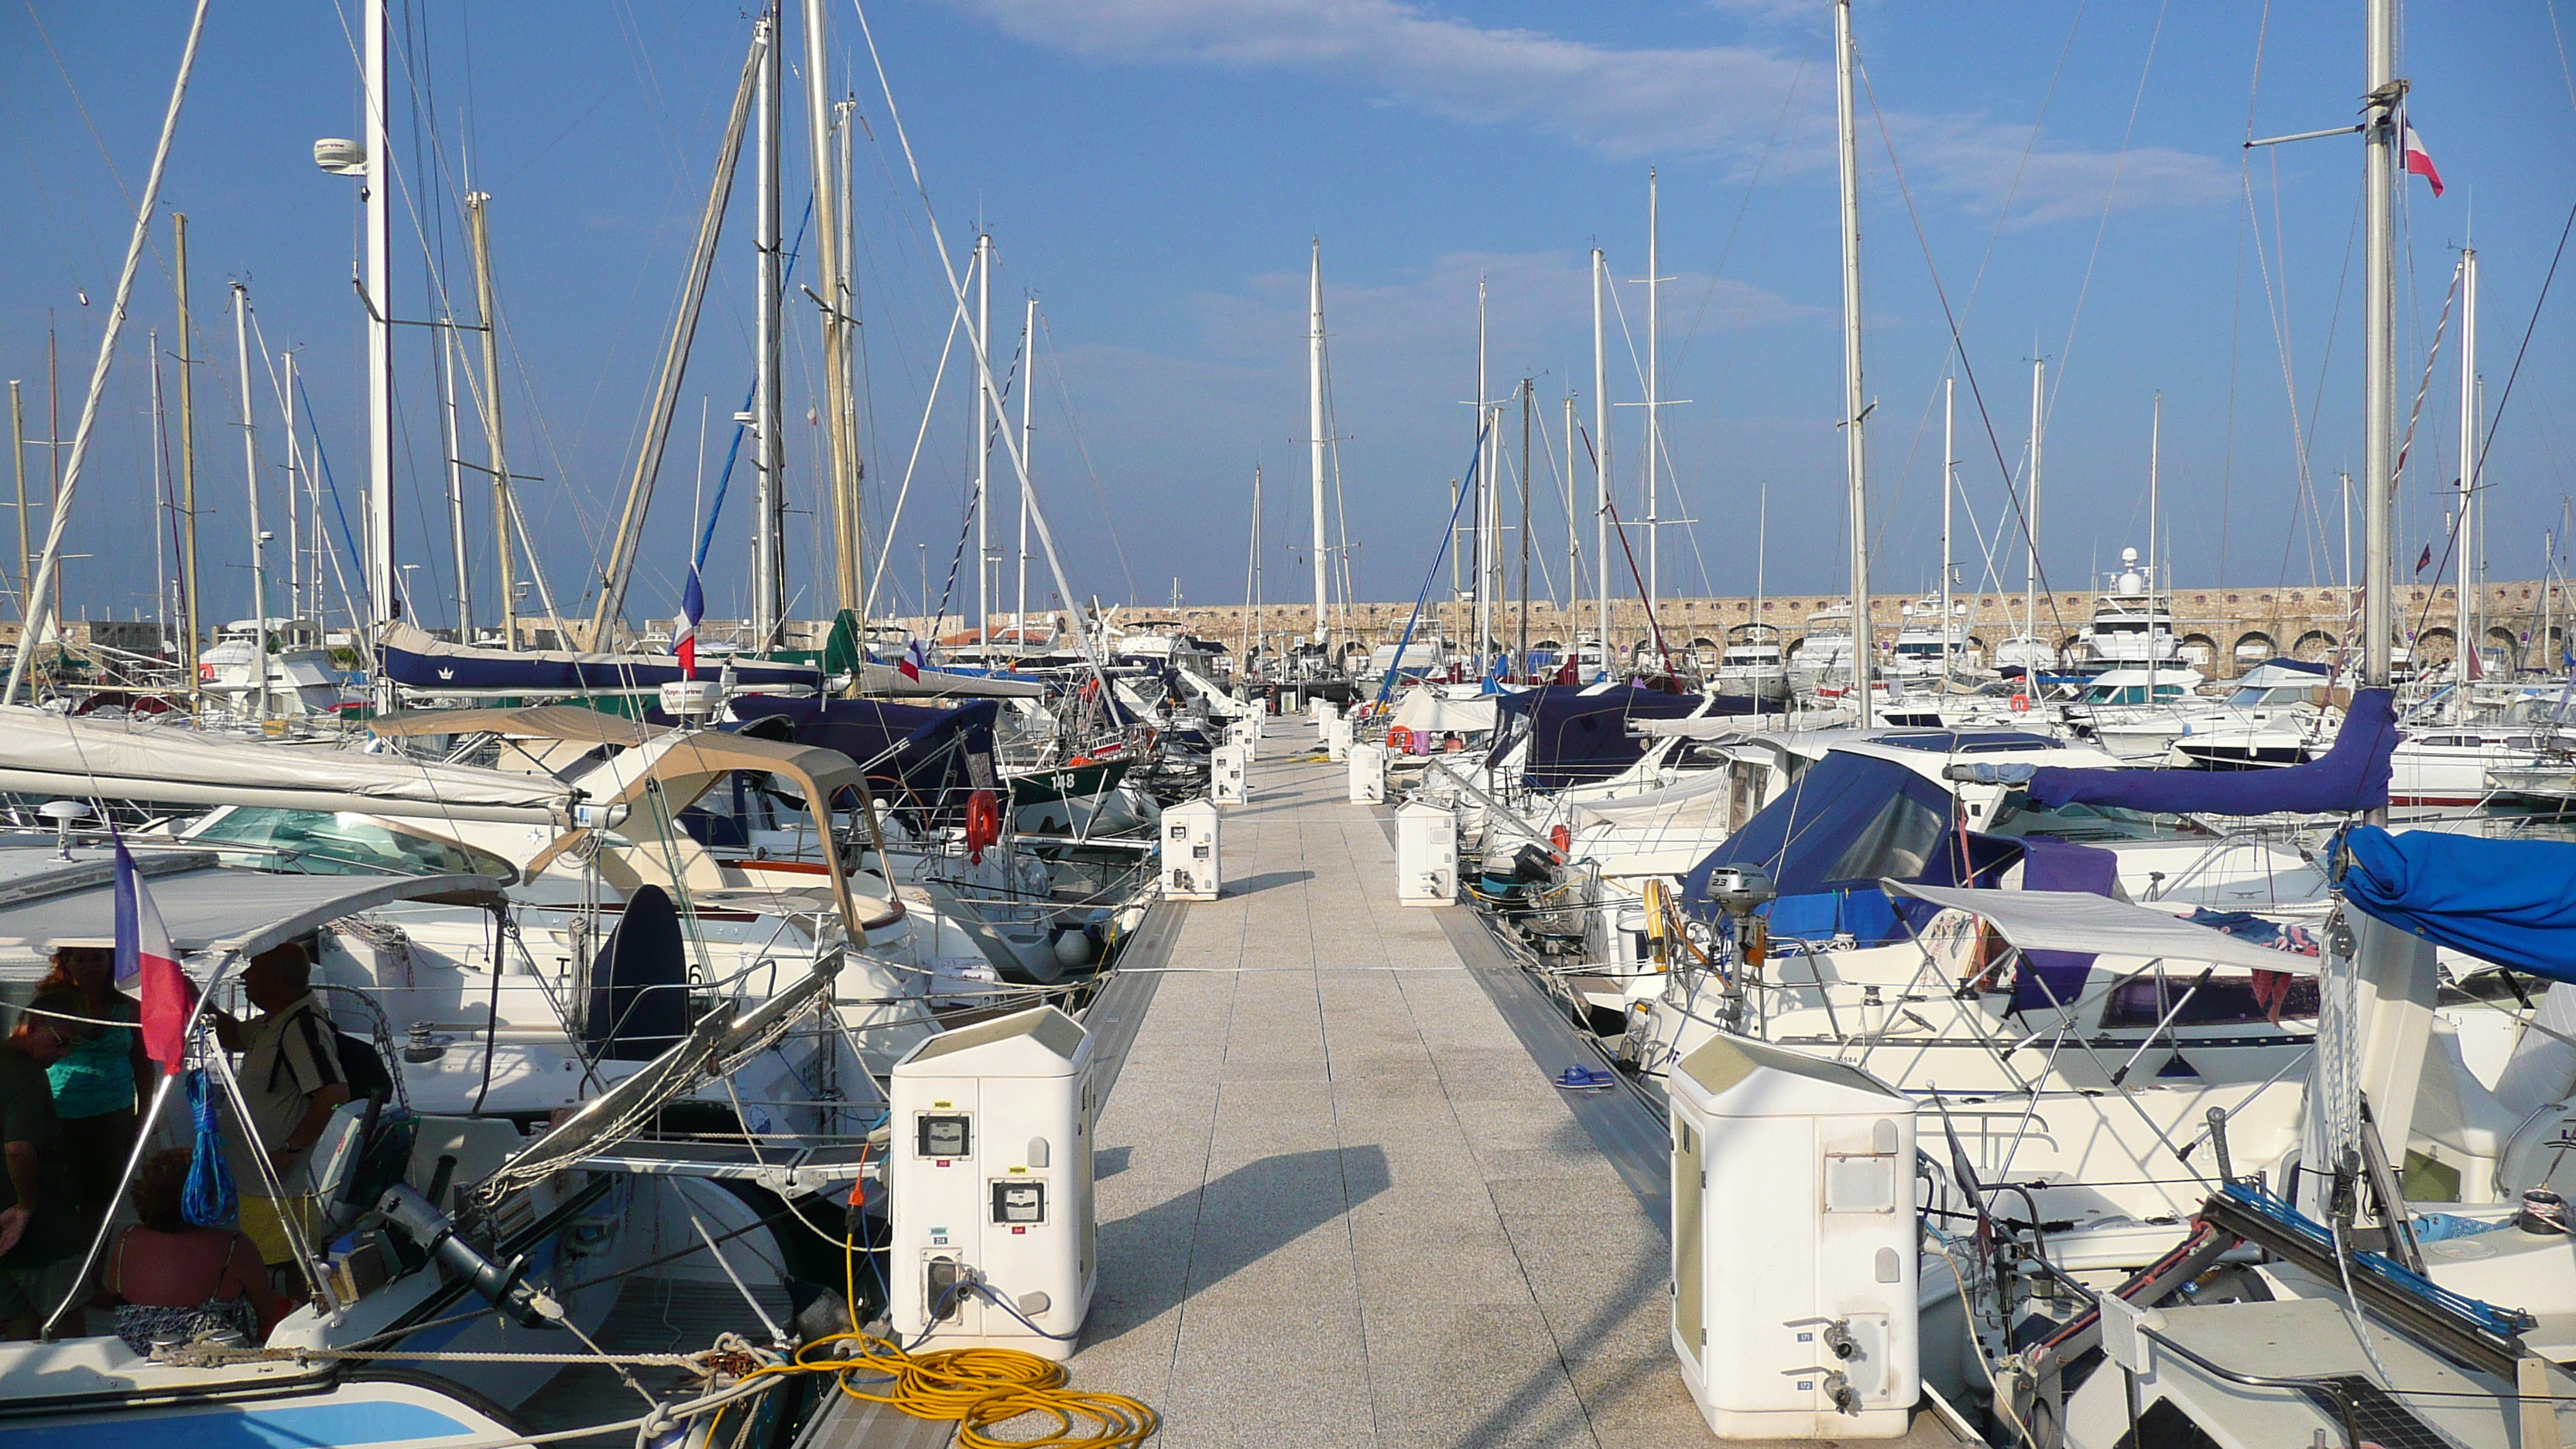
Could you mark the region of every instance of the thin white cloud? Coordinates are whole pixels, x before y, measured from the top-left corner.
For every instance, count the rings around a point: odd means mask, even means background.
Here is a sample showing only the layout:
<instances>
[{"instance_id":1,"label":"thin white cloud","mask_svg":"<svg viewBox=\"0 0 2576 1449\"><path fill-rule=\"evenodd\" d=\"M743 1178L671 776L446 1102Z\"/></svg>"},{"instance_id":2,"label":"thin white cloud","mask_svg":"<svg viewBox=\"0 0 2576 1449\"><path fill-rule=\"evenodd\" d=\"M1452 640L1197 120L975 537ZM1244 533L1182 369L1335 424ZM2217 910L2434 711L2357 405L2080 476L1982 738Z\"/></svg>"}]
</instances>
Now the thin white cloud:
<instances>
[{"instance_id":1,"label":"thin white cloud","mask_svg":"<svg viewBox=\"0 0 2576 1449\"><path fill-rule=\"evenodd\" d=\"M1699 159L1748 168L1774 135L1774 123L1795 90L1812 106L1829 105L1831 92L1789 55L1757 45L1619 49L1526 29L1481 27L1404 0L951 0L1017 39L1105 64L1190 64L1290 72L1341 84L1426 113L1472 124L1522 126L1616 158ZM2108 152L2045 144L2033 151L2015 203L2025 221L2097 212L2119 168L2119 201L2129 207L2206 203L2229 195L2227 173L2211 159L2161 147L2133 148L2124 161ZM1922 190L1934 197L1989 207L2000 204L2019 168L2028 133L1975 116L1890 115L1889 123ZM1791 18L1787 0L1711 0L1760 24ZM1832 152L1812 126L1791 166L1829 166Z\"/></svg>"}]
</instances>

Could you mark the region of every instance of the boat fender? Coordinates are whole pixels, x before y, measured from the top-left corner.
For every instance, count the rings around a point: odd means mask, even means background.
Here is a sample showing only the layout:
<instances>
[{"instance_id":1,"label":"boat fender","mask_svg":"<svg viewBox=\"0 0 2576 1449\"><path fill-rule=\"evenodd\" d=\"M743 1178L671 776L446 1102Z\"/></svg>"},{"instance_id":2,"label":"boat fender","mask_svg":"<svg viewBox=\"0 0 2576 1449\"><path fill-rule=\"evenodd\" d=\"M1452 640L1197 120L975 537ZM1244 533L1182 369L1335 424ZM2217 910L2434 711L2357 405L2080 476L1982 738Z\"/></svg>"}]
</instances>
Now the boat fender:
<instances>
[{"instance_id":1,"label":"boat fender","mask_svg":"<svg viewBox=\"0 0 2576 1449\"><path fill-rule=\"evenodd\" d=\"M989 789L979 789L970 793L966 805L965 842L970 863L981 864L985 849L999 842L1001 829L999 799L996 792Z\"/></svg>"}]
</instances>

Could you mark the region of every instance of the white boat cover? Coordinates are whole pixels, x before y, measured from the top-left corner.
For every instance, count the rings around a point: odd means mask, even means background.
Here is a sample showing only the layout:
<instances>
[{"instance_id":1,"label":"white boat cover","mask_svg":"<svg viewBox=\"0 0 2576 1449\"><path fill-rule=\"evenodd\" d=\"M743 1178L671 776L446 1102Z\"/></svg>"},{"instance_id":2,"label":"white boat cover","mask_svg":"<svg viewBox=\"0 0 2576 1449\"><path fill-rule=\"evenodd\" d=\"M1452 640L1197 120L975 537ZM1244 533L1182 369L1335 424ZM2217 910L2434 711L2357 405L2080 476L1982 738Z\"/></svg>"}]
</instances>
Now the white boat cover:
<instances>
[{"instance_id":1,"label":"white boat cover","mask_svg":"<svg viewBox=\"0 0 2576 1449\"><path fill-rule=\"evenodd\" d=\"M0 790L45 795L189 805L240 805L367 813L381 816L532 823L558 823L568 812L572 791L552 778L419 760L399 753L367 754L321 742L253 741L206 733L175 724L75 718L23 706L0 709Z\"/></svg>"},{"instance_id":2,"label":"white boat cover","mask_svg":"<svg viewBox=\"0 0 2576 1449\"><path fill-rule=\"evenodd\" d=\"M2308 976L2318 975L2320 959L2273 949L2201 926L2152 908L2079 892L1966 889L1912 884L1890 879L1880 882L1885 890L1978 915L2017 948L2066 951L2228 966Z\"/></svg>"},{"instance_id":3,"label":"white boat cover","mask_svg":"<svg viewBox=\"0 0 2576 1449\"><path fill-rule=\"evenodd\" d=\"M872 698L1044 698L1047 688L1040 682L1022 679L1007 679L926 669L919 671L918 678L908 678L896 667L872 663L861 665L860 694Z\"/></svg>"},{"instance_id":4,"label":"white boat cover","mask_svg":"<svg viewBox=\"0 0 2576 1449\"><path fill-rule=\"evenodd\" d=\"M250 956L334 921L397 901L421 899L500 901L504 881L480 876L296 875L205 864L172 872L147 867L148 891L182 953ZM115 884L75 863L64 868L63 890L46 890L42 877L14 881L13 898L0 906L0 980L32 980L46 969L52 953L66 946L113 947ZM95 847L79 850L80 856L105 858Z\"/></svg>"},{"instance_id":5,"label":"white boat cover","mask_svg":"<svg viewBox=\"0 0 2576 1449\"><path fill-rule=\"evenodd\" d=\"M1446 699L1432 689L1416 688L1405 696L1394 713L1390 724L1417 731L1472 733L1492 731L1496 727L1498 710L1492 699Z\"/></svg>"},{"instance_id":6,"label":"white boat cover","mask_svg":"<svg viewBox=\"0 0 2576 1449\"><path fill-rule=\"evenodd\" d=\"M1715 804L1722 806L1731 795L1736 774L1726 767L1691 771L1664 788L1614 797L1581 799L1568 805L1565 819L1573 830L1604 824L1628 827L1667 823L1676 815L1695 815Z\"/></svg>"}]
</instances>

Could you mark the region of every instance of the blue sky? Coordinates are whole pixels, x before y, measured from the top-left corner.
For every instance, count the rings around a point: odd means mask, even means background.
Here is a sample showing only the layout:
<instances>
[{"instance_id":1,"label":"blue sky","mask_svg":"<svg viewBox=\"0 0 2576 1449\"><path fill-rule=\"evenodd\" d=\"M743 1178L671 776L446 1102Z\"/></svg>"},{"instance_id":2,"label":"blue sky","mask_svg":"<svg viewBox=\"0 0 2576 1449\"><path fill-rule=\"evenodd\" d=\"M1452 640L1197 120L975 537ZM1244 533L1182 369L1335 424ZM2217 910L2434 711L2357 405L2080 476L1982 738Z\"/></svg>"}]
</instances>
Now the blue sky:
<instances>
[{"instance_id":1,"label":"blue sky","mask_svg":"<svg viewBox=\"0 0 2576 1449\"><path fill-rule=\"evenodd\" d=\"M868 11L946 243L962 254L980 221L994 235L996 363L1009 360L1025 295L1041 299L1035 472L1077 591L1114 601L1242 597L1251 469L1268 470L1267 594L1294 595L1305 512L1304 268L1310 236L1323 241L1344 503L1361 597L1408 599L1421 584L1471 443L1476 279L1488 281L1495 390L1529 375L1552 447L1568 389L1590 415L1588 247L1608 251L1628 332L1613 341L1613 402L1641 396L1647 168L1662 176L1668 440L1687 527L1664 538L1666 591L1786 592L1834 588L1843 519L1829 9L1817 0L1577 7L1356 0L878 0ZM1936 577L1945 291L1977 386L1960 385L1961 488L1991 533L2028 423L2029 358L2048 359L2052 394L2040 523L2046 570L2066 588L2142 543L2150 399L2164 393L2163 499L2176 583L2309 583L2341 568L2337 469L2359 463L2359 147L2343 138L2244 153L2243 139L2345 123L2362 83L2359 3L1914 5L1862 0L1867 362L1878 589L1905 593ZM556 593L579 595L621 491L749 26L737 5L414 3L408 103L397 110L399 304L427 308L426 250L467 287L455 191L467 170L494 198L514 460ZM246 279L271 351L298 347L329 461L350 504L362 471L353 187L312 167L315 137L356 134L355 0L215 8L164 199L189 214L201 345L199 445L209 612L247 611L244 475L233 414L228 282ZM180 3L33 3L0 15L0 375L22 379L41 435L46 317L60 325L66 434L77 411L188 13ZM2486 277L2481 364L2498 401L2575 194L2576 93L2549 0L2416 8L2400 65L2449 194L2407 188L2401 339L2410 398L2472 213ZM835 90L855 93L869 130L856 158L872 530L904 472L949 314L944 279L848 0L834 3ZM74 524L68 600L95 613L150 607L148 327L171 333L166 222L157 227ZM2489 576L2531 577L2576 480L2568 295L2542 309L2490 455ZM689 534L702 398L712 479L749 374L749 185L739 187L629 612L667 613ZM397 360L406 409L399 531L421 614L444 623L451 590L428 333L408 332ZM888 572L907 602L926 561L934 595L959 536L972 430L954 374L931 420ZM2399 530L2408 556L2443 530L2434 488L2456 473L2455 355L2447 345L2426 400ZM736 493L708 567L711 610L737 609L749 517ZM818 377L811 307L791 308L789 415L802 422ZM1535 538L1563 592L1561 483L1541 462ZM1636 514L1639 409L1614 417L1622 511ZM793 506L811 508L815 429L790 435ZM809 613L822 552L800 512L794 586ZM469 474L480 613L493 613L481 491ZM265 373L256 381L265 464L283 455ZM789 228L805 202L801 144L790 139Z\"/></svg>"}]
</instances>

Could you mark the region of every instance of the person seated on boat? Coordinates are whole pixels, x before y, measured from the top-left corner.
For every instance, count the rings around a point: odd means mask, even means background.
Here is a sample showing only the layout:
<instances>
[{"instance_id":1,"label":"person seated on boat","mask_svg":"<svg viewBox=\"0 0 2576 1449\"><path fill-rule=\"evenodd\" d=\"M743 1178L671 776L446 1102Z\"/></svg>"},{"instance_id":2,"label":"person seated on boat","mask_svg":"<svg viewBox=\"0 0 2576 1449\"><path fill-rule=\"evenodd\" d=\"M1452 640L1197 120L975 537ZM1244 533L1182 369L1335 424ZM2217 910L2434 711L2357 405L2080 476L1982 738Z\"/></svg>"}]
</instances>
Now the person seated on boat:
<instances>
[{"instance_id":1,"label":"person seated on boat","mask_svg":"<svg viewBox=\"0 0 2576 1449\"><path fill-rule=\"evenodd\" d=\"M0 1158L5 1158L5 1206L0 1206L0 1335L15 1340L37 1338L44 1320L71 1294L82 1265L83 1240L69 1183L61 1129L46 1071L89 1035L84 998L60 991L38 993L21 1011L8 1037L0 1043Z\"/></svg>"},{"instance_id":2,"label":"person seated on boat","mask_svg":"<svg viewBox=\"0 0 2576 1449\"><path fill-rule=\"evenodd\" d=\"M114 950L100 947L63 947L54 954L52 970L37 987L38 995L60 991L82 999L91 1030L48 1070L56 1114L63 1124L63 1147L71 1189L86 1240L115 1208L121 1180L136 1137L138 1107L151 1096L154 1068L144 1050L139 1029L140 1003L114 986Z\"/></svg>"},{"instance_id":3,"label":"person seated on boat","mask_svg":"<svg viewBox=\"0 0 2576 1449\"><path fill-rule=\"evenodd\" d=\"M185 1148L153 1152L140 1166L130 1195L140 1223L125 1230L108 1258L102 1287L114 1302L115 1332L135 1353L149 1353L155 1340L192 1342L216 1333L238 1332L247 1343L259 1343L293 1305L271 1287L258 1247L244 1232L189 1223L183 1201L193 1158Z\"/></svg>"},{"instance_id":4,"label":"person seated on boat","mask_svg":"<svg viewBox=\"0 0 2576 1449\"><path fill-rule=\"evenodd\" d=\"M336 1030L310 989L310 963L302 948L290 941L255 956L242 977L245 996L260 1012L245 1023L220 1010L212 1011L221 1045L240 1054L236 1075L251 1121L227 1125L225 1150L241 1198L241 1225L271 1266L295 1261L295 1244L283 1221L291 1213L309 1237L314 1220L304 1162L336 1109L353 1097L336 1045Z\"/></svg>"}]
</instances>

